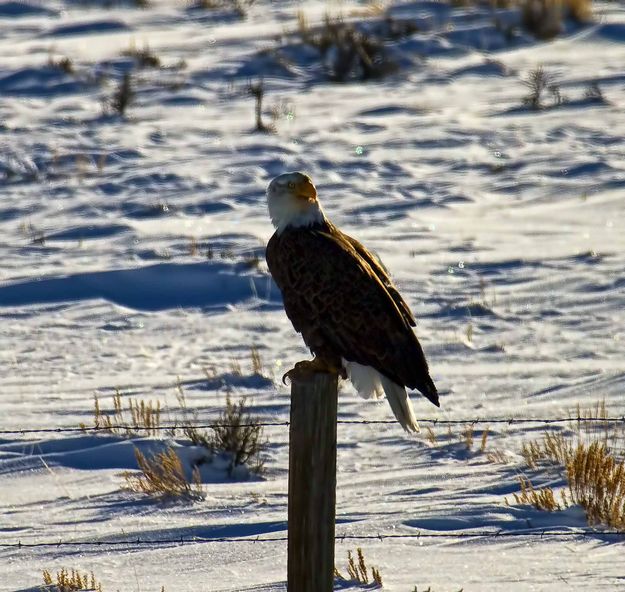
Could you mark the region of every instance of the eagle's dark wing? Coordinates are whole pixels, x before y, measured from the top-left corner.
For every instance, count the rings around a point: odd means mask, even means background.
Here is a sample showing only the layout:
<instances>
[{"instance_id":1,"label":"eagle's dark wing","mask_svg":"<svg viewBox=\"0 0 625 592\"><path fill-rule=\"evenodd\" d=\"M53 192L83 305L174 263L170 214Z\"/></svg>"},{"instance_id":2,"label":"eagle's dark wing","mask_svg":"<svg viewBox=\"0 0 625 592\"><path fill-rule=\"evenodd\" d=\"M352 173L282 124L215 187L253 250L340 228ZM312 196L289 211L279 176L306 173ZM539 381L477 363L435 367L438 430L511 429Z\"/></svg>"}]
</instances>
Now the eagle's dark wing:
<instances>
[{"instance_id":1,"label":"eagle's dark wing","mask_svg":"<svg viewBox=\"0 0 625 592\"><path fill-rule=\"evenodd\" d=\"M267 260L270 271L282 293L286 312L296 329L310 346L311 335L322 336L324 342L337 354L349 361L372 367L399 385L418 390L438 406L437 390L430 377L424 353L410 325L415 322L406 305L397 292L387 274L378 263L370 264L373 256L360 245L366 256L361 255L358 249L339 231L328 225L319 229L287 229L280 235L274 235L267 246Z\"/></svg>"},{"instance_id":2,"label":"eagle's dark wing","mask_svg":"<svg viewBox=\"0 0 625 592\"><path fill-rule=\"evenodd\" d=\"M399 309L407 323L412 327L416 326L416 321L409 307L393 284L388 272L378 257L367 249L358 241L352 237L342 232L334 227L337 233L341 233L341 238L349 243L357 252L370 266L383 284Z\"/></svg>"}]
</instances>

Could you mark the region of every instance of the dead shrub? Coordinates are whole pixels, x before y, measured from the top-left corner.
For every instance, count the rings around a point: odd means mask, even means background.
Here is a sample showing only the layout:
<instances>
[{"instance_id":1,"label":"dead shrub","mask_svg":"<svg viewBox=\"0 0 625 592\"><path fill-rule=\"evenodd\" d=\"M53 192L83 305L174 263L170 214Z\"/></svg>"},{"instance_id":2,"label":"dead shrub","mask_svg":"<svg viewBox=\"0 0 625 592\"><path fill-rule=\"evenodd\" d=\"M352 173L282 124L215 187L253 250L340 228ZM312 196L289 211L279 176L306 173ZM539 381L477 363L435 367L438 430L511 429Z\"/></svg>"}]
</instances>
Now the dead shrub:
<instances>
[{"instance_id":1,"label":"dead shrub","mask_svg":"<svg viewBox=\"0 0 625 592\"><path fill-rule=\"evenodd\" d=\"M197 0L193 6L195 9L212 10L232 10L242 18L246 17L248 9L255 3L255 0Z\"/></svg>"},{"instance_id":2,"label":"dead shrub","mask_svg":"<svg viewBox=\"0 0 625 592\"><path fill-rule=\"evenodd\" d=\"M81 574L78 570L73 569L69 570L63 568L53 577L49 570L43 570L43 578L44 586L52 592L52 588L56 592L77 592L81 591L98 592L103 592L102 584L96 579L93 572ZM159 592L165 592L164 585Z\"/></svg>"},{"instance_id":3,"label":"dead shrub","mask_svg":"<svg viewBox=\"0 0 625 592\"><path fill-rule=\"evenodd\" d=\"M132 84L131 73L125 72L118 86L111 99L110 104L111 108L119 115L124 117L128 108L134 100L135 94Z\"/></svg>"},{"instance_id":4,"label":"dead shrub","mask_svg":"<svg viewBox=\"0 0 625 592\"><path fill-rule=\"evenodd\" d=\"M236 403L232 402L230 395L226 396L226 407L211 429L212 433L207 437L208 448L214 452L226 452L232 454L231 472L236 466L246 465L254 472L261 475L264 470L264 461L262 457L262 453L266 447L266 442L263 437L263 428L260 422L260 418L251 414L248 410L245 396Z\"/></svg>"},{"instance_id":5,"label":"dead shrub","mask_svg":"<svg viewBox=\"0 0 625 592\"><path fill-rule=\"evenodd\" d=\"M567 16L577 23L587 23L593 20L593 13L592 0L564 0L564 4Z\"/></svg>"},{"instance_id":6,"label":"dead shrub","mask_svg":"<svg viewBox=\"0 0 625 592\"><path fill-rule=\"evenodd\" d=\"M197 414L188 410L182 385L178 381L177 390L177 398L187 424L184 429L184 434L194 445L203 447L212 454L226 453L231 455L232 459L230 463L229 471L231 475L237 466L246 465L250 471L260 475L264 473L264 462L263 453L267 445L260 417L254 415L249 412L246 397L241 398L238 403L233 403L229 394L226 398L226 406L209 431L200 430L194 427L191 422L198 422Z\"/></svg>"},{"instance_id":7,"label":"dead shrub","mask_svg":"<svg viewBox=\"0 0 625 592\"><path fill-rule=\"evenodd\" d=\"M90 574L85 573L81 574L78 570L73 569L69 570L63 568L57 572L55 577L52 576L51 572L47 570L43 570L43 581L45 586L54 586L58 592L67 592L86 591L103 592L102 585L96 579L92 571Z\"/></svg>"},{"instance_id":8,"label":"dead shrub","mask_svg":"<svg viewBox=\"0 0 625 592\"><path fill-rule=\"evenodd\" d=\"M259 376L264 376L264 368L261 356L257 347L252 345L250 353L252 365L252 371L254 375Z\"/></svg>"},{"instance_id":9,"label":"dead shrub","mask_svg":"<svg viewBox=\"0 0 625 592\"><path fill-rule=\"evenodd\" d=\"M48 59L48 63L49 67L61 70L62 71L67 74L74 74L75 70L73 61L67 56L56 58L51 54Z\"/></svg>"},{"instance_id":10,"label":"dead shrub","mask_svg":"<svg viewBox=\"0 0 625 592\"><path fill-rule=\"evenodd\" d=\"M522 454L530 468L535 469L548 465L561 472L567 483L566 489L561 493L562 503L558 505L550 488L535 491L529 480L521 478L521 494L514 496L517 503L529 503L540 509L555 510L579 504L585 511L589 525L601 524L620 529L625 528L625 464L622 447L623 437L622 428L608 421L608 416L604 401L594 407L584 411L577 407L577 417L571 417L572 434L544 434L542 439L523 444Z\"/></svg>"},{"instance_id":11,"label":"dead shrub","mask_svg":"<svg viewBox=\"0 0 625 592\"><path fill-rule=\"evenodd\" d=\"M486 459L490 462L494 464L508 464L511 460L510 456L502 449L497 448L486 452Z\"/></svg>"},{"instance_id":12,"label":"dead shrub","mask_svg":"<svg viewBox=\"0 0 625 592\"><path fill-rule=\"evenodd\" d=\"M590 101L604 104L608 103L599 84L597 81L593 81L585 90L584 94L584 98Z\"/></svg>"},{"instance_id":13,"label":"dead shrub","mask_svg":"<svg viewBox=\"0 0 625 592\"><path fill-rule=\"evenodd\" d=\"M551 88L557 88L553 79L544 69L542 66L538 66L529 72L527 79L522 82L529 89L529 94L523 98L523 104L535 110L540 110L544 108L544 101L546 92Z\"/></svg>"},{"instance_id":14,"label":"dead shrub","mask_svg":"<svg viewBox=\"0 0 625 592\"><path fill-rule=\"evenodd\" d=\"M165 451L157 453L150 457L145 456L139 449L135 449L135 456L140 469L141 473L129 472L123 473L127 489L136 492L159 498L193 501L205 498L202 490L200 476L198 468L194 469L191 481L187 479L180 459L172 447L168 447Z\"/></svg>"},{"instance_id":15,"label":"dead shrub","mask_svg":"<svg viewBox=\"0 0 625 592\"><path fill-rule=\"evenodd\" d=\"M383 584L382 577L378 568L371 566L370 570L366 563L362 548L358 547L356 551L357 555L357 562L352 551L348 550L348 560L347 569L348 577L343 576L336 566L334 570L335 578L347 582L352 582L362 584L373 584L375 588L381 588Z\"/></svg>"},{"instance_id":16,"label":"dead shrub","mask_svg":"<svg viewBox=\"0 0 625 592\"><path fill-rule=\"evenodd\" d=\"M435 592L429 585L427 589L419 589L416 585L412 591L413 592ZM458 592L462 592L465 590L462 588L457 591Z\"/></svg>"},{"instance_id":17,"label":"dead shrub","mask_svg":"<svg viewBox=\"0 0 625 592\"><path fill-rule=\"evenodd\" d=\"M553 511L561 509L560 505L556 500L552 487L547 487L542 489L536 490L528 479L519 476L521 491L519 494L513 493L516 504L526 504L531 505L540 510L547 511Z\"/></svg>"},{"instance_id":18,"label":"dead shrub","mask_svg":"<svg viewBox=\"0 0 625 592\"><path fill-rule=\"evenodd\" d=\"M151 401L128 399L127 409L123 409L122 394L117 388L113 398L113 412L102 412L98 396L94 396L94 415L93 424L96 429L110 433L130 438L138 435L149 436L156 436L160 430L161 414L161 401ZM84 424L80 425L85 431L89 428Z\"/></svg>"},{"instance_id":19,"label":"dead shrub","mask_svg":"<svg viewBox=\"0 0 625 592\"><path fill-rule=\"evenodd\" d=\"M123 56L133 58L137 67L141 69L150 68L160 68L162 64L161 59L150 48L147 44L141 49L137 48L133 43L129 48L122 53Z\"/></svg>"},{"instance_id":20,"label":"dead shrub","mask_svg":"<svg viewBox=\"0 0 625 592\"><path fill-rule=\"evenodd\" d=\"M547 86L547 81L542 67L538 67L530 72L527 79L522 82L528 88L530 92L527 96L523 98L523 104L535 110L538 110L542 108L542 101L543 93Z\"/></svg>"},{"instance_id":21,"label":"dead shrub","mask_svg":"<svg viewBox=\"0 0 625 592\"><path fill-rule=\"evenodd\" d=\"M254 97L255 103L255 131L264 133L275 132L275 127L269 126L264 123L262 117L263 101L265 94L264 82L261 78L258 82L249 84L248 88L248 92L250 96Z\"/></svg>"},{"instance_id":22,"label":"dead shrub","mask_svg":"<svg viewBox=\"0 0 625 592\"><path fill-rule=\"evenodd\" d=\"M469 423L462 431L462 436L468 451L472 449L474 441L474 425Z\"/></svg>"},{"instance_id":23,"label":"dead shrub","mask_svg":"<svg viewBox=\"0 0 625 592\"><path fill-rule=\"evenodd\" d=\"M395 72L398 67L397 63L391 58L382 38L343 20L341 16L332 16L326 14L322 25L313 29L309 25L308 21L302 11L298 15L298 33L302 42L313 47L319 51L322 61L330 79L337 82L344 82L350 79L355 79L364 81L382 77Z\"/></svg>"},{"instance_id":24,"label":"dead shrub","mask_svg":"<svg viewBox=\"0 0 625 592\"><path fill-rule=\"evenodd\" d=\"M610 454L604 444L595 442L587 446L580 444L569 459L566 465L566 473L571 499L584 508L589 525L602 524L619 529L625 528L625 463L619 461Z\"/></svg>"},{"instance_id":25,"label":"dead shrub","mask_svg":"<svg viewBox=\"0 0 625 592\"><path fill-rule=\"evenodd\" d=\"M520 5L522 26L536 38L542 40L547 40L555 37L562 31L562 22L563 16L561 2L558 0L524 0Z\"/></svg>"},{"instance_id":26,"label":"dead shrub","mask_svg":"<svg viewBox=\"0 0 625 592\"><path fill-rule=\"evenodd\" d=\"M522 0L520 4L522 26L536 38L542 40L548 40L557 36L563 29L563 20L568 18L577 23L589 23L592 19L592 0Z\"/></svg>"}]
</instances>

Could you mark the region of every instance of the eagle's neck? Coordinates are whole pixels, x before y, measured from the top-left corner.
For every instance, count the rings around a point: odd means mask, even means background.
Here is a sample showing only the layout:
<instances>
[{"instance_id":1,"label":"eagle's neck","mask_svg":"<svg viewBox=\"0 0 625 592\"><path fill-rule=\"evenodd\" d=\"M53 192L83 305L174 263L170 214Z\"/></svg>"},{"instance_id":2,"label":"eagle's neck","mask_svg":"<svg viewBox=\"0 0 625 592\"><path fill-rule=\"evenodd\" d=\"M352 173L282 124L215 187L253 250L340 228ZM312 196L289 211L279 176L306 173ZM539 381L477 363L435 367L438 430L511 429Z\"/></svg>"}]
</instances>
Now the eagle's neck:
<instances>
[{"instance_id":1,"label":"eagle's neck","mask_svg":"<svg viewBox=\"0 0 625 592\"><path fill-rule=\"evenodd\" d=\"M327 222L324 213L319 203L316 201L313 203L309 204L307 208L303 211L298 210L290 211L282 209L272 211L271 207L269 208L272 221L278 235L282 234L283 230L290 229L306 228L319 225L323 225Z\"/></svg>"}]
</instances>

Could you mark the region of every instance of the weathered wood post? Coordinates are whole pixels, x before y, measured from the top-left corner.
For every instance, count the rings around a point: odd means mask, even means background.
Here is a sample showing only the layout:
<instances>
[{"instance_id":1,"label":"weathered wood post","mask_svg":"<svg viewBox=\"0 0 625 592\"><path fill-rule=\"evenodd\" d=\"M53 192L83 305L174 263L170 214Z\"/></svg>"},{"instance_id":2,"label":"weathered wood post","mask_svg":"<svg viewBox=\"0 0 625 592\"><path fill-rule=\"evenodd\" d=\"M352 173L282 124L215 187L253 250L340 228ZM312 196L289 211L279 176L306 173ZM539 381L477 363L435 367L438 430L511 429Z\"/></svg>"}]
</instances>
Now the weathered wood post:
<instances>
[{"instance_id":1,"label":"weathered wood post","mask_svg":"<svg viewBox=\"0 0 625 592\"><path fill-rule=\"evenodd\" d=\"M288 592L332 592L334 575L337 421L338 375L331 373L316 373L309 378L293 380L291 387L288 512Z\"/></svg>"}]
</instances>

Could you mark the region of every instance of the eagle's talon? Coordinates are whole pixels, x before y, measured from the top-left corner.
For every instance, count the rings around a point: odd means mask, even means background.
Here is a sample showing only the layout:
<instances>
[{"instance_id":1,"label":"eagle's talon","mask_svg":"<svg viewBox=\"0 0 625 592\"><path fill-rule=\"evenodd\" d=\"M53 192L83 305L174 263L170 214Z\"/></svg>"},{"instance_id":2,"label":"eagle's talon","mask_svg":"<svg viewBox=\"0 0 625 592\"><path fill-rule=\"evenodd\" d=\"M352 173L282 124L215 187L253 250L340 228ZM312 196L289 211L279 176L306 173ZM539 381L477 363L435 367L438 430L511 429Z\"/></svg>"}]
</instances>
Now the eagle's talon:
<instances>
[{"instance_id":1,"label":"eagle's talon","mask_svg":"<svg viewBox=\"0 0 625 592\"><path fill-rule=\"evenodd\" d=\"M346 379L347 377L347 370L343 367L337 367L319 358L316 358L312 360L306 360L297 362L292 369L288 371L283 375L282 380L283 384L287 386L287 378L291 384L294 379L310 377L316 373L326 372L337 373L341 378Z\"/></svg>"}]
</instances>

